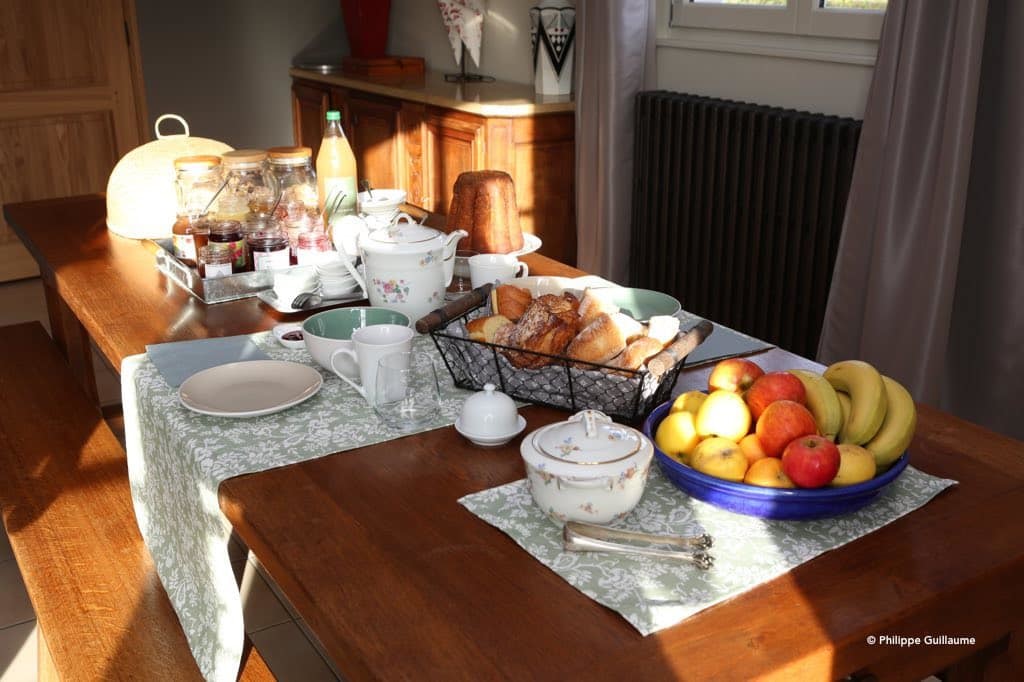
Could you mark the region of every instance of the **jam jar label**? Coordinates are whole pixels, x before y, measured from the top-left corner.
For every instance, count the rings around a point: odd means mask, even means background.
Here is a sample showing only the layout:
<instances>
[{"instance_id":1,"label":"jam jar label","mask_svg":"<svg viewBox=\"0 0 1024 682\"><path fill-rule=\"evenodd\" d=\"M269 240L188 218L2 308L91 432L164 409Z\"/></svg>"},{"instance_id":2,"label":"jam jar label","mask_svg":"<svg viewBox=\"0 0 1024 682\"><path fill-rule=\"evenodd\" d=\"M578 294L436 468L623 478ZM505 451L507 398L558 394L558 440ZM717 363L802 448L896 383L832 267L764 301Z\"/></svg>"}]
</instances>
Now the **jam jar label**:
<instances>
[{"instance_id":1,"label":"jam jar label","mask_svg":"<svg viewBox=\"0 0 1024 682\"><path fill-rule=\"evenodd\" d=\"M231 254L231 259L236 271L244 271L247 265L246 256L245 239L228 243L227 245Z\"/></svg>"},{"instance_id":2,"label":"jam jar label","mask_svg":"<svg viewBox=\"0 0 1024 682\"><path fill-rule=\"evenodd\" d=\"M203 278L210 279L228 276L232 275L233 270L230 262L226 263L219 263L215 264L209 263L205 263L204 266L205 274Z\"/></svg>"},{"instance_id":3,"label":"jam jar label","mask_svg":"<svg viewBox=\"0 0 1024 682\"><path fill-rule=\"evenodd\" d=\"M185 235L173 234L173 243L174 255L180 260L187 260L196 261L197 255L194 237L190 234Z\"/></svg>"},{"instance_id":4,"label":"jam jar label","mask_svg":"<svg viewBox=\"0 0 1024 682\"><path fill-rule=\"evenodd\" d=\"M284 248L276 251L255 251L252 253L254 264L254 270L258 271L265 270L282 269L290 267L290 256L288 248Z\"/></svg>"}]
</instances>

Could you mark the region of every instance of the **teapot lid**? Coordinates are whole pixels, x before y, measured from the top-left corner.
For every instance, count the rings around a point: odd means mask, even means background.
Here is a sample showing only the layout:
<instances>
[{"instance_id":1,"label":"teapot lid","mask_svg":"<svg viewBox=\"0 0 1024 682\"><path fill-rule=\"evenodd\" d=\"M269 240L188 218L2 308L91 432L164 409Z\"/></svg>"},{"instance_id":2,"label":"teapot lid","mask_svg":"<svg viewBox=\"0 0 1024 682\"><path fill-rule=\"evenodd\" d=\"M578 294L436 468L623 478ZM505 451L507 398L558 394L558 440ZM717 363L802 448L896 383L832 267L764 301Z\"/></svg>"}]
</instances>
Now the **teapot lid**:
<instances>
[{"instance_id":1,"label":"teapot lid","mask_svg":"<svg viewBox=\"0 0 1024 682\"><path fill-rule=\"evenodd\" d=\"M404 213L399 215L392 224L369 232L361 242L362 246L372 251L395 253L419 253L441 247L444 243L444 233L436 229L425 226L415 222L411 217Z\"/></svg>"}]
</instances>

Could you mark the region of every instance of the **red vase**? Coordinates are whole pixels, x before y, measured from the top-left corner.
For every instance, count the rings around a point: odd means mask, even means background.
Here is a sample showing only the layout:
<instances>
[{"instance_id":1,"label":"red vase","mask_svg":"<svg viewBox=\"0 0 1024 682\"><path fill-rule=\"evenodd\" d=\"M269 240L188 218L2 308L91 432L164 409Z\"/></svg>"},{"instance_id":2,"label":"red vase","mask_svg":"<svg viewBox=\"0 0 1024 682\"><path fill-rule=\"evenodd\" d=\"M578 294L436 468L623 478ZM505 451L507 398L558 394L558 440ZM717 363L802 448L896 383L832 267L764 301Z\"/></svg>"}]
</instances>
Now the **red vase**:
<instances>
[{"instance_id":1,"label":"red vase","mask_svg":"<svg viewBox=\"0 0 1024 682\"><path fill-rule=\"evenodd\" d=\"M386 49L390 8L390 0L340 0L346 32L353 57L362 59L384 57Z\"/></svg>"}]
</instances>

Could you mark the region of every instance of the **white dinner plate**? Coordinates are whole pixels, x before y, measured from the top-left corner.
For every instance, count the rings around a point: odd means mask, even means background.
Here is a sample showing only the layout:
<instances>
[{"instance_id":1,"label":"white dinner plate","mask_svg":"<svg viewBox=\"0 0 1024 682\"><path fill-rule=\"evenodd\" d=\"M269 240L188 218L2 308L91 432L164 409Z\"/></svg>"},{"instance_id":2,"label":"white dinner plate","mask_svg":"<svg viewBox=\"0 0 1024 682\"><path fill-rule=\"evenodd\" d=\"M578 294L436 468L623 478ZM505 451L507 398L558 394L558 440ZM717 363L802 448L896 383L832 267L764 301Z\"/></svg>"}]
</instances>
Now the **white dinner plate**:
<instances>
[{"instance_id":1,"label":"white dinner plate","mask_svg":"<svg viewBox=\"0 0 1024 682\"><path fill-rule=\"evenodd\" d=\"M516 251L512 251L507 255L520 256L535 252L541 247L542 243L541 239L532 233L523 232L524 244L522 248Z\"/></svg>"},{"instance_id":2,"label":"white dinner plate","mask_svg":"<svg viewBox=\"0 0 1024 682\"><path fill-rule=\"evenodd\" d=\"M202 414L226 417L253 417L279 412L309 399L319 391L323 383L321 374L311 367L300 363L274 360L258 360L232 363L213 367L196 373L183 382L179 389L179 401L187 408Z\"/></svg>"}]
</instances>

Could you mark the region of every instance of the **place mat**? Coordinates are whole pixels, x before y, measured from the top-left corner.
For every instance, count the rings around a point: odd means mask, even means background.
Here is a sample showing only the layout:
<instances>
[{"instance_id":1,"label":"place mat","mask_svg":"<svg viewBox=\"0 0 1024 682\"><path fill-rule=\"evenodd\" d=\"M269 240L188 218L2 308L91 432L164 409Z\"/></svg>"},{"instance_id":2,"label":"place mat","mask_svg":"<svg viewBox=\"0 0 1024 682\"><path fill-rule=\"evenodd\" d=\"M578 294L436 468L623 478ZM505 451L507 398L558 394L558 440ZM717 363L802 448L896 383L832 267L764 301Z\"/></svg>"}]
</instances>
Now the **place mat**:
<instances>
[{"instance_id":1,"label":"place mat","mask_svg":"<svg viewBox=\"0 0 1024 682\"><path fill-rule=\"evenodd\" d=\"M220 482L235 476L274 468L453 424L469 391L455 388L429 336L416 336L412 349L432 355L441 385L441 405L434 421L415 432L396 432L381 422L358 392L333 374L319 367L305 350L283 349L268 332L245 337L271 359L298 362L315 367L326 379L319 393L300 405L272 415L242 419L200 415L180 406L177 389L168 383L152 360L143 354L126 358L122 365L122 388L129 476L138 525L204 677L211 680L235 680L242 653L244 630L241 600L228 555L231 525L219 508L217 491Z\"/></svg>"},{"instance_id":2,"label":"place mat","mask_svg":"<svg viewBox=\"0 0 1024 682\"><path fill-rule=\"evenodd\" d=\"M200 371L228 363L255 360L267 360L271 358L254 343L249 336L234 336L146 345L148 357L159 370L166 382L172 387L179 387L187 378Z\"/></svg>"},{"instance_id":3,"label":"place mat","mask_svg":"<svg viewBox=\"0 0 1024 682\"><path fill-rule=\"evenodd\" d=\"M713 331L700 345L688 354L685 364L687 369L732 357L743 356L773 348L773 344L768 343L732 329L718 323L713 323ZM705 319L683 310L676 315L681 321L681 329L688 329Z\"/></svg>"},{"instance_id":4,"label":"place mat","mask_svg":"<svg viewBox=\"0 0 1024 682\"><path fill-rule=\"evenodd\" d=\"M707 532L715 539L710 553L716 561L712 570L701 571L688 564L643 556L563 551L561 530L535 505L525 479L463 497L458 501L474 514L504 532L531 555L590 598L617 612L643 635L667 628L706 608L747 591L778 576L807 561L869 533L922 506L955 481L934 477L908 466L902 475L880 493L876 500L860 510L836 517L809 521L782 521L762 519L726 511L683 494L660 472L659 467L653 464L644 495L636 509L614 527L640 532L689 535Z\"/></svg>"}]
</instances>

